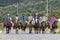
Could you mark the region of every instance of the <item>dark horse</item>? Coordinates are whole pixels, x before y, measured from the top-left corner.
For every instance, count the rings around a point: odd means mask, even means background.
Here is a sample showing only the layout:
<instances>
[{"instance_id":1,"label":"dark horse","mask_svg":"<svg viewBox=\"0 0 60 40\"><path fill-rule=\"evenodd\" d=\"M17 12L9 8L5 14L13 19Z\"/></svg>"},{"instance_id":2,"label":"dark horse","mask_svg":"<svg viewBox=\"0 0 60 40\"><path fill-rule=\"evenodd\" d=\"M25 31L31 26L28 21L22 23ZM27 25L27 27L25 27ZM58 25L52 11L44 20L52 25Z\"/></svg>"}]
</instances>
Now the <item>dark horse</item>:
<instances>
[{"instance_id":1,"label":"dark horse","mask_svg":"<svg viewBox=\"0 0 60 40\"><path fill-rule=\"evenodd\" d=\"M16 22L14 22L14 29L16 29L16 34L18 34L18 30L20 29L20 22L18 21Z\"/></svg>"},{"instance_id":2,"label":"dark horse","mask_svg":"<svg viewBox=\"0 0 60 40\"><path fill-rule=\"evenodd\" d=\"M27 26L27 23L24 21L22 21L21 24L21 28L24 32Z\"/></svg>"},{"instance_id":3,"label":"dark horse","mask_svg":"<svg viewBox=\"0 0 60 40\"><path fill-rule=\"evenodd\" d=\"M28 21L27 26L28 24L29 29L29 33L32 33L32 30L33 26L32 21Z\"/></svg>"},{"instance_id":4,"label":"dark horse","mask_svg":"<svg viewBox=\"0 0 60 40\"><path fill-rule=\"evenodd\" d=\"M42 21L41 23L40 30L42 30L42 33L45 33L45 30L47 26L45 21Z\"/></svg>"},{"instance_id":5,"label":"dark horse","mask_svg":"<svg viewBox=\"0 0 60 40\"><path fill-rule=\"evenodd\" d=\"M57 21L54 21L53 25L52 23L52 27L51 32L53 33L57 33L55 31L58 27L57 25Z\"/></svg>"},{"instance_id":6,"label":"dark horse","mask_svg":"<svg viewBox=\"0 0 60 40\"><path fill-rule=\"evenodd\" d=\"M37 35L39 31L39 23L38 19L36 23L36 20L34 24L33 27L34 25L34 30Z\"/></svg>"},{"instance_id":7,"label":"dark horse","mask_svg":"<svg viewBox=\"0 0 60 40\"><path fill-rule=\"evenodd\" d=\"M8 35L10 31L12 26L12 23L8 21L9 22L5 21L3 23L4 28L5 26L6 28L6 32Z\"/></svg>"}]
</instances>

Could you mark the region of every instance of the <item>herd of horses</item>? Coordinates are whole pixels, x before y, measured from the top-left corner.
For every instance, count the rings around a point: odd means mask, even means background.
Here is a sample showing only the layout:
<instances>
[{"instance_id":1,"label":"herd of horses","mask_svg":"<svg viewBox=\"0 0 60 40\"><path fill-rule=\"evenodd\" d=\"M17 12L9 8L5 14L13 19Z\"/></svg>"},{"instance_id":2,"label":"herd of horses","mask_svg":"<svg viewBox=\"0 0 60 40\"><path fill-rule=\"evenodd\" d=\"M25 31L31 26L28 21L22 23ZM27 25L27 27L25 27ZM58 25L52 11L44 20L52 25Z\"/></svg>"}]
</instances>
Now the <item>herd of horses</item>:
<instances>
[{"instance_id":1,"label":"herd of horses","mask_svg":"<svg viewBox=\"0 0 60 40\"><path fill-rule=\"evenodd\" d=\"M44 22L39 23L39 20L38 22L32 21L18 21L13 23L14 24L12 27L12 23L10 22L6 22L4 25L5 28L6 26L6 34L7 32L8 34L13 26L13 30L14 28L16 30L16 34L20 33L19 32L18 30L20 29L25 32L26 28L29 28L29 33L32 33L32 29L34 29L34 32L37 34L41 32L42 30L42 33L45 33L46 28L50 29L51 34L53 32L54 34L55 32L56 34L55 29L57 29L57 21L55 21L52 25L52 26L51 28L49 22L42 21Z\"/></svg>"}]
</instances>

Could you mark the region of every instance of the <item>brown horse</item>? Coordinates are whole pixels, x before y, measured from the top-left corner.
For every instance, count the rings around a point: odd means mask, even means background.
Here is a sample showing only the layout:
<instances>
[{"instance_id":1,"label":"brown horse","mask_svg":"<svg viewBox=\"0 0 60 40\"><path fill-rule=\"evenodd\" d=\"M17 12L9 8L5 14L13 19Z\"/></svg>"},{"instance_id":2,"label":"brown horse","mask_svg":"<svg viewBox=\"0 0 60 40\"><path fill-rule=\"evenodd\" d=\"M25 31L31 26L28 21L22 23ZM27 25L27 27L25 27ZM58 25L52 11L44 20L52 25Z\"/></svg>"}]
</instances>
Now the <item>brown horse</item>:
<instances>
[{"instance_id":1,"label":"brown horse","mask_svg":"<svg viewBox=\"0 0 60 40\"><path fill-rule=\"evenodd\" d=\"M32 29L33 27L36 34L39 32L39 22L37 20L37 24L35 20L33 20L32 23Z\"/></svg>"},{"instance_id":2,"label":"brown horse","mask_svg":"<svg viewBox=\"0 0 60 40\"><path fill-rule=\"evenodd\" d=\"M52 25L51 33L52 32L53 33L57 33L54 31L58 28L57 24L57 21L55 21Z\"/></svg>"},{"instance_id":3,"label":"brown horse","mask_svg":"<svg viewBox=\"0 0 60 40\"><path fill-rule=\"evenodd\" d=\"M47 26L46 27L46 22L44 21L42 22L41 23L40 30L42 30L42 33L45 33L45 30Z\"/></svg>"},{"instance_id":4,"label":"brown horse","mask_svg":"<svg viewBox=\"0 0 60 40\"><path fill-rule=\"evenodd\" d=\"M19 21L16 22L15 20L14 25L14 29L16 29L16 34L18 34L18 30L19 30L21 25Z\"/></svg>"},{"instance_id":5,"label":"brown horse","mask_svg":"<svg viewBox=\"0 0 60 40\"><path fill-rule=\"evenodd\" d=\"M8 35L11 29L12 25L12 24L9 20L8 22L6 21L3 22L3 27L6 27L6 32Z\"/></svg>"},{"instance_id":6,"label":"brown horse","mask_svg":"<svg viewBox=\"0 0 60 40\"><path fill-rule=\"evenodd\" d=\"M27 26L28 24L29 29L29 33L32 33L33 24L32 21L28 21Z\"/></svg>"},{"instance_id":7,"label":"brown horse","mask_svg":"<svg viewBox=\"0 0 60 40\"><path fill-rule=\"evenodd\" d=\"M22 21L21 24L21 29L25 32L27 25L26 21Z\"/></svg>"}]
</instances>

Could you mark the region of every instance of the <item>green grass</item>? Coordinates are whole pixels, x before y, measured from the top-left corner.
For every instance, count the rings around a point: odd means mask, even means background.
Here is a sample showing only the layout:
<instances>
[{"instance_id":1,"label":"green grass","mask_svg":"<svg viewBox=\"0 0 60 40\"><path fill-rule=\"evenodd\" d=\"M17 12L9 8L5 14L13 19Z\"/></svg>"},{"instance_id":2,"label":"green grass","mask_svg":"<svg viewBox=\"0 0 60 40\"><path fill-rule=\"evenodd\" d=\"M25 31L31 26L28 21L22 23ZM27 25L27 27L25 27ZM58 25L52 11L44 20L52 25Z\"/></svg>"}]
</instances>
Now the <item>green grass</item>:
<instances>
[{"instance_id":1,"label":"green grass","mask_svg":"<svg viewBox=\"0 0 60 40\"><path fill-rule=\"evenodd\" d=\"M3 30L2 23L0 23L0 30Z\"/></svg>"},{"instance_id":2,"label":"green grass","mask_svg":"<svg viewBox=\"0 0 60 40\"><path fill-rule=\"evenodd\" d=\"M59 29L60 27L60 22L57 23L58 27Z\"/></svg>"}]
</instances>

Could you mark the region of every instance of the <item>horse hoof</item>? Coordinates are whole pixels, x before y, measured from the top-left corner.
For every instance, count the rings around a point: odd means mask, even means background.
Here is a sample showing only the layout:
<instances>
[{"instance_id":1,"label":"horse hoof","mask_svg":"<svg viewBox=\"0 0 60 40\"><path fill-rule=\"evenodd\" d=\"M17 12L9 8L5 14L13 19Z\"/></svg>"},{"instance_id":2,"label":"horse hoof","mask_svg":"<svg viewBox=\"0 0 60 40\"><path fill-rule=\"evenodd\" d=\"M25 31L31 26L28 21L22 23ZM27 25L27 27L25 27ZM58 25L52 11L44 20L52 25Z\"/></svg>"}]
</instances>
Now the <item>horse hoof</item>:
<instances>
[{"instance_id":1,"label":"horse hoof","mask_svg":"<svg viewBox=\"0 0 60 40\"><path fill-rule=\"evenodd\" d=\"M5 33L8 34L9 34L9 32Z\"/></svg>"},{"instance_id":2,"label":"horse hoof","mask_svg":"<svg viewBox=\"0 0 60 40\"><path fill-rule=\"evenodd\" d=\"M30 35L32 32L29 32Z\"/></svg>"}]
</instances>

